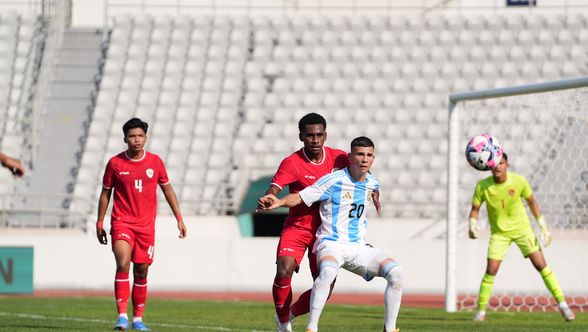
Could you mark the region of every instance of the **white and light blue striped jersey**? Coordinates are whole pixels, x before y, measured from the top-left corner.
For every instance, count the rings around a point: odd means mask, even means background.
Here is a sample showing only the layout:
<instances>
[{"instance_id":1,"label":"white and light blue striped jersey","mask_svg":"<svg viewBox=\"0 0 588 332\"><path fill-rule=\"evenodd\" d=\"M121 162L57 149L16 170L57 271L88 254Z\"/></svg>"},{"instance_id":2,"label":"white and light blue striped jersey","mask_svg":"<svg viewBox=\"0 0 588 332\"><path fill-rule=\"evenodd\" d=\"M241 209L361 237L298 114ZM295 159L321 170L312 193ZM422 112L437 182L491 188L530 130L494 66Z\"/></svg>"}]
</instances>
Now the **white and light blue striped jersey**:
<instances>
[{"instance_id":1,"label":"white and light blue striped jersey","mask_svg":"<svg viewBox=\"0 0 588 332\"><path fill-rule=\"evenodd\" d=\"M317 238L321 241L328 240L342 242L354 242L363 243L367 227L367 207L372 201L372 192L377 191L379 187L379 182L372 174L367 174L366 180L362 182L353 180L347 168L322 176L312 185L299 192L304 203L309 206L315 202L320 201L320 216L322 222L317 232Z\"/></svg>"}]
</instances>

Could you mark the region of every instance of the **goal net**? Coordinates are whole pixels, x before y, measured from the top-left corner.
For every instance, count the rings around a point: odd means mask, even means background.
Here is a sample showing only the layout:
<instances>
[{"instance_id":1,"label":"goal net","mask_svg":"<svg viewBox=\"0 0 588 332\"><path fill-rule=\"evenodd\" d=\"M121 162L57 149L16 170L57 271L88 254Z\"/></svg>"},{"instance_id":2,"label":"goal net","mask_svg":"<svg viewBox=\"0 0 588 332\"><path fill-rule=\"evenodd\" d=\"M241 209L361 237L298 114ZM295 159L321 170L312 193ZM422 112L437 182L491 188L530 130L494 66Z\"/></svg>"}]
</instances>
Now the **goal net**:
<instances>
[{"instance_id":1,"label":"goal net","mask_svg":"<svg viewBox=\"0 0 588 332\"><path fill-rule=\"evenodd\" d=\"M511 171L527 177L553 237L553 243L543 250L547 262L558 278L568 302L574 310L588 311L588 284L586 263L588 244L588 77L529 85L456 94L450 95L449 125L446 303L446 311L475 310L480 282L485 271L489 233L485 203L480 211L479 222L481 233L478 239L472 240L467 237L468 217L473 193L477 180L490 176L492 172L480 172L467 165L464 153L469 138L477 134L489 133L497 137L508 156ZM512 244L496 277L488 310L542 311L554 309L556 304L544 284L541 277L529 260L523 258L517 246ZM536 234L540 234L527 206L527 211Z\"/></svg>"}]
</instances>

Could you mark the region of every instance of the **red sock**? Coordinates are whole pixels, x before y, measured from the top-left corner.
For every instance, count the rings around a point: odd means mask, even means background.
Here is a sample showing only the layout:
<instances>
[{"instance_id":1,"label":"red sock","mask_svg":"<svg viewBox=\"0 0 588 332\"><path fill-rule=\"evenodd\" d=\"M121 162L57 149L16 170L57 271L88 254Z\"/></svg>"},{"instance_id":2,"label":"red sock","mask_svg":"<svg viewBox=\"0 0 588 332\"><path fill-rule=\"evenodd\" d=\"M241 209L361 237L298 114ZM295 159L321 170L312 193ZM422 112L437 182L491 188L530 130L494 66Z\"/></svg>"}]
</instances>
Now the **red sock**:
<instances>
[{"instance_id":1,"label":"red sock","mask_svg":"<svg viewBox=\"0 0 588 332\"><path fill-rule=\"evenodd\" d=\"M297 301L293 304L292 304L290 309L293 315L293 316L297 317L305 314L309 312L310 310L310 306L311 288L300 295Z\"/></svg>"},{"instance_id":2,"label":"red sock","mask_svg":"<svg viewBox=\"0 0 588 332\"><path fill-rule=\"evenodd\" d=\"M272 289L272 293L277 315L280 322L284 323L289 321L289 316L290 306L292 298L291 283L291 278L283 278L275 277Z\"/></svg>"},{"instance_id":3,"label":"red sock","mask_svg":"<svg viewBox=\"0 0 588 332\"><path fill-rule=\"evenodd\" d=\"M132 293L133 309L133 317L142 317L145 306L147 295L147 278L141 279L135 277L134 281Z\"/></svg>"},{"instance_id":4,"label":"red sock","mask_svg":"<svg viewBox=\"0 0 588 332\"><path fill-rule=\"evenodd\" d=\"M128 301L130 293L129 276L129 272L116 272L115 279L114 290L115 288L115 296L117 309L119 314L127 314L127 309Z\"/></svg>"}]
</instances>

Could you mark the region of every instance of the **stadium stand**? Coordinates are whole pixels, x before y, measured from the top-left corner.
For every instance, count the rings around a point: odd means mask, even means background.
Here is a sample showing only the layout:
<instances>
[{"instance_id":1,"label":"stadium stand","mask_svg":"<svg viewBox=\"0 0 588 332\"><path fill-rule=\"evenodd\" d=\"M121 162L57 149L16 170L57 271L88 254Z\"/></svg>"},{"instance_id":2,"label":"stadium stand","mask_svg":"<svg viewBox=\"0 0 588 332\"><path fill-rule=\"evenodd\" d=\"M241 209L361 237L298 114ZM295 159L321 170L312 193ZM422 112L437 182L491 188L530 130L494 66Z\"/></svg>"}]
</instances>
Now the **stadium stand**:
<instances>
[{"instance_id":1,"label":"stadium stand","mask_svg":"<svg viewBox=\"0 0 588 332\"><path fill-rule=\"evenodd\" d=\"M14 156L20 156L26 154L22 146L31 146L29 141L31 126L30 120L31 110L30 101L34 92L41 56L41 45L43 37L43 23L38 16L27 14L22 14L15 11L7 10L0 13L0 73L3 78L0 82L0 150ZM1 186L0 193L14 192L14 188L6 186ZM9 174L0 174L0 180L4 183L8 183Z\"/></svg>"},{"instance_id":2,"label":"stadium stand","mask_svg":"<svg viewBox=\"0 0 588 332\"><path fill-rule=\"evenodd\" d=\"M167 163L185 213L205 214L231 214L236 211L248 180L272 174L283 157L298 147L296 122L303 114L314 111L325 115L329 123L329 145L346 149L349 139L357 135L368 135L376 141L379 158L375 168L385 187L383 199L389 217L442 218L444 213L445 156L447 147L447 96L450 92L535 82L588 74L587 57L581 46L586 37L587 20L583 14L564 15L513 15L470 16L450 15L371 17L354 16L312 17L270 17L206 16L165 18L142 15L116 17L107 45L108 49L102 81L88 136L76 187L77 194L95 197L100 187L100 172L110 156L123 149L120 128L124 120L137 115L151 124L149 149L161 155ZM461 181L473 181L467 175ZM525 118L515 119L523 125Z\"/></svg>"},{"instance_id":3,"label":"stadium stand","mask_svg":"<svg viewBox=\"0 0 588 332\"><path fill-rule=\"evenodd\" d=\"M345 149L352 136L367 135L376 140L378 157L374 170L382 181L386 217L442 219L445 212L443 191L447 148L447 96L450 92L489 88L585 75L588 71L588 57L582 45L588 40L586 15L574 14L488 15L362 16L153 16L142 14L116 16L107 39L102 45L103 58L96 65L96 91L92 92L76 162L70 173L75 179L65 181L69 193L85 203L61 200L60 207L84 214L96 212L94 201L100 189L101 173L109 157L124 149L121 128L122 122L135 115L151 124L148 148L165 160L185 214L201 215L235 214L250 180L271 175L283 157L299 147L296 123L301 116L312 111L323 114L328 119L329 145ZM26 101L34 93L36 72L40 64L39 42L43 39L43 21L39 17L7 11L0 15L1 70L7 77L0 92L2 150L19 156L18 147L27 146L27 137L14 128L27 123ZM529 118L523 112L515 120L513 128L522 127ZM537 140L541 133L531 131L524 137ZM471 174L459 178L464 183L474 180ZM517 142L516 130L506 139ZM495 121L510 123L511 118L500 118ZM15 190L2 186L3 193ZM484 118L481 114L479 125L481 130Z\"/></svg>"},{"instance_id":4,"label":"stadium stand","mask_svg":"<svg viewBox=\"0 0 588 332\"><path fill-rule=\"evenodd\" d=\"M0 84L0 150L22 160L25 165L32 165L36 140L35 130L38 124L38 114L33 109L34 97L38 90L37 84L42 60L46 34L44 21L37 15L10 10L5 10L0 13L0 73L3 78ZM24 181L12 182L9 175L4 172L0 176L0 180L4 185L0 186L0 197L4 209L3 214L4 218L0 221L1 225L22 227L21 218L11 218L27 196L16 194L22 186L30 186L30 178L26 175ZM37 197L30 195L29 200L36 201ZM27 218L26 213L21 215Z\"/></svg>"}]
</instances>

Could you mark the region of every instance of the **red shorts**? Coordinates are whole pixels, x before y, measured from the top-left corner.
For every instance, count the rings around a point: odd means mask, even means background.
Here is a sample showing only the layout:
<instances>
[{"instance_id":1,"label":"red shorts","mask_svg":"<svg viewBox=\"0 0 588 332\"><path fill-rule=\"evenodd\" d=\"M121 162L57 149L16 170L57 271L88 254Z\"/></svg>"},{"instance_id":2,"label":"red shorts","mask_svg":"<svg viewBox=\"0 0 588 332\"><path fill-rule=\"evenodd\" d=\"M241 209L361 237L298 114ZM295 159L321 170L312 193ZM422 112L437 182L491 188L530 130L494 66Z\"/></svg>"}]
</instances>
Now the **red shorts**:
<instances>
[{"instance_id":1,"label":"red shorts","mask_svg":"<svg viewBox=\"0 0 588 332\"><path fill-rule=\"evenodd\" d=\"M313 277L318 277L318 270L316 256L312 251L315 239L315 232L310 230L291 226L286 226L282 231L279 243L277 249L277 257L287 256L292 257L296 260L297 265L299 266L303 258L305 252L308 248L308 256L310 268ZM297 267L296 271L298 271Z\"/></svg>"},{"instance_id":2,"label":"red shorts","mask_svg":"<svg viewBox=\"0 0 588 332\"><path fill-rule=\"evenodd\" d=\"M130 244L132 252L131 261L134 263L142 264L146 263L150 264L153 262L154 252L155 232L154 228L141 226L136 226L132 224L116 222L111 224L111 234L112 240L111 240L113 248L116 241L122 240L127 242Z\"/></svg>"}]
</instances>

